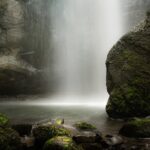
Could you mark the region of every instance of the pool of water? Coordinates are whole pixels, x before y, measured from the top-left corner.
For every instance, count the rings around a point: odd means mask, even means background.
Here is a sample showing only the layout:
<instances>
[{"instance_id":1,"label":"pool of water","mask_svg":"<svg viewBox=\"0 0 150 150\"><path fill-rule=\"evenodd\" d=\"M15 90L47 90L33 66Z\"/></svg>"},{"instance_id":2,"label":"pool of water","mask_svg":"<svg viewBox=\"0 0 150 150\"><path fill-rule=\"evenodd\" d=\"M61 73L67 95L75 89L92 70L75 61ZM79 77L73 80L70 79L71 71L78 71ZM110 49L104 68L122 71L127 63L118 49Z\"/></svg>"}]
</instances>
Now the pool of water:
<instances>
[{"instance_id":1,"label":"pool of water","mask_svg":"<svg viewBox=\"0 0 150 150\"><path fill-rule=\"evenodd\" d=\"M22 104L10 103L0 103L0 112L6 114L10 119L12 123L35 123L51 119L62 118L64 119L66 124L73 124L77 121L85 121L89 122L93 124L102 132L108 134L117 134L119 130L123 123L122 121L113 120L109 119L105 111L105 107L101 107L91 106L90 105L86 106L80 105L75 106L67 105L69 106L62 105L64 106L58 105L60 106L52 105L39 105L20 103Z\"/></svg>"}]
</instances>

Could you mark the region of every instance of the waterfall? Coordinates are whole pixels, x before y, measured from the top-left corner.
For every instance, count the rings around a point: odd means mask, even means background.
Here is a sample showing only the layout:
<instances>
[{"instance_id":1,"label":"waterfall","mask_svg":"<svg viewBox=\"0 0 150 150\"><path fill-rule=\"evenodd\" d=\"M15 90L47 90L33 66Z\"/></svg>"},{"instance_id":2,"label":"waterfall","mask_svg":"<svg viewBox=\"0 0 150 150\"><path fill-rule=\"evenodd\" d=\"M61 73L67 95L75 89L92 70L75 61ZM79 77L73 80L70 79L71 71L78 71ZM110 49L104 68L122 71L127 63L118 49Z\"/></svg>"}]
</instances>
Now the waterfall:
<instances>
[{"instance_id":1,"label":"waterfall","mask_svg":"<svg viewBox=\"0 0 150 150\"><path fill-rule=\"evenodd\" d=\"M105 64L106 57L110 49L121 36L122 35L120 11L119 0L70 0L54 0L49 9L51 24L51 39L53 44L54 50L54 58L55 74L57 78L58 82L58 89L59 93L69 95L92 95L107 96L106 88L105 83L106 79L105 78L106 75Z\"/></svg>"},{"instance_id":2,"label":"waterfall","mask_svg":"<svg viewBox=\"0 0 150 150\"><path fill-rule=\"evenodd\" d=\"M60 101L66 100L66 96L74 101L78 101L74 97L81 97L77 99L80 101L85 98L86 104L89 97L97 97L93 100L89 100L95 102L107 101L108 96L106 88L106 71L105 62L108 52L111 48L119 39L123 35L122 26L120 0L51 0L28 0L26 3L26 12L27 16L26 23L26 36L24 44L24 51L21 53L23 58L25 59L36 68L40 70L44 70L44 76L48 81L46 86L49 85L50 89L50 93L61 97Z\"/></svg>"}]
</instances>

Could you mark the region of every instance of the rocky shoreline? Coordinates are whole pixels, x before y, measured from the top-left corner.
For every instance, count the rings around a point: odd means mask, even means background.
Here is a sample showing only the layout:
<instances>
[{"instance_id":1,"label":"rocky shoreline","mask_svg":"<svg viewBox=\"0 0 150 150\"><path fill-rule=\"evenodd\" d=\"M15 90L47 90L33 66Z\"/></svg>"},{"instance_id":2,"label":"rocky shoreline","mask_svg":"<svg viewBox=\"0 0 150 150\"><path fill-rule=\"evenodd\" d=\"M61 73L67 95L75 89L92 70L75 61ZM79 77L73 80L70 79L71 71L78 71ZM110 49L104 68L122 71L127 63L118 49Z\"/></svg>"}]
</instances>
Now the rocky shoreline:
<instances>
[{"instance_id":1,"label":"rocky shoreline","mask_svg":"<svg viewBox=\"0 0 150 150\"><path fill-rule=\"evenodd\" d=\"M150 150L150 119L141 119L135 118L129 121L122 127L118 135L111 135L109 134L105 135L98 130L97 130L95 126L83 121L75 122L73 126L65 124L65 119L57 119L35 124L18 124L12 125L9 120L4 114L0 114L0 149L3 150ZM132 128L131 127L135 129L136 133L132 130L128 130ZM127 130L129 132L124 132ZM132 136L130 136L131 134L132 132Z\"/></svg>"}]
</instances>

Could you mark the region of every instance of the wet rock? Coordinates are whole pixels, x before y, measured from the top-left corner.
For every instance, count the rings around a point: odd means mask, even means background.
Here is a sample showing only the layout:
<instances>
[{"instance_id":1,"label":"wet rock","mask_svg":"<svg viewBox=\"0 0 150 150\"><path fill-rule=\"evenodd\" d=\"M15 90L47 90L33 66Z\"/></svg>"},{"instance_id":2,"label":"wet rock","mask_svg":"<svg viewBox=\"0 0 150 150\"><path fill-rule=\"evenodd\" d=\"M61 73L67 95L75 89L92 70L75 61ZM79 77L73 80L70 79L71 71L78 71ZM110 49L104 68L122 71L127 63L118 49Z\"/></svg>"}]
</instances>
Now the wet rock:
<instances>
[{"instance_id":1,"label":"wet rock","mask_svg":"<svg viewBox=\"0 0 150 150\"><path fill-rule=\"evenodd\" d=\"M38 146L43 146L43 145L45 142L46 141L51 138L55 136L69 136L71 135L71 131L67 129L62 126L56 125L40 125L38 126L33 128L32 132L34 137L35 137L35 145Z\"/></svg>"},{"instance_id":2,"label":"wet rock","mask_svg":"<svg viewBox=\"0 0 150 150\"><path fill-rule=\"evenodd\" d=\"M111 150L116 149L116 150L119 149L120 150L122 146L121 146L124 142L122 138L123 137L121 137L117 135L106 135L101 141L101 143L102 147L107 149L108 148L113 149Z\"/></svg>"},{"instance_id":3,"label":"wet rock","mask_svg":"<svg viewBox=\"0 0 150 150\"><path fill-rule=\"evenodd\" d=\"M0 150L20 150L21 148L21 144L19 134L14 130L10 128L4 128L0 127Z\"/></svg>"},{"instance_id":4,"label":"wet rock","mask_svg":"<svg viewBox=\"0 0 150 150\"><path fill-rule=\"evenodd\" d=\"M81 145L84 150L102 150L104 148L102 148L101 144L95 143L82 143Z\"/></svg>"},{"instance_id":5,"label":"wet rock","mask_svg":"<svg viewBox=\"0 0 150 150\"><path fill-rule=\"evenodd\" d=\"M80 134L74 135L73 138L74 141L79 144L82 143L100 143L100 142L102 139L102 134L93 132L80 132Z\"/></svg>"},{"instance_id":6,"label":"wet rock","mask_svg":"<svg viewBox=\"0 0 150 150\"><path fill-rule=\"evenodd\" d=\"M47 141L44 146L43 150L83 150L80 148L76 145L75 144L72 139L72 138L65 136L57 136Z\"/></svg>"},{"instance_id":7,"label":"wet rock","mask_svg":"<svg viewBox=\"0 0 150 150\"><path fill-rule=\"evenodd\" d=\"M87 130L88 131L95 130L97 128L95 126L89 123L81 121L81 122L74 123L76 124L74 125L77 129L82 130Z\"/></svg>"},{"instance_id":8,"label":"wet rock","mask_svg":"<svg viewBox=\"0 0 150 150\"><path fill-rule=\"evenodd\" d=\"M106 110L109 116L113 118L117 118L140 117L144 117L149 115L150 109L150 81L150 58L149 60L150 54L150 13L148 13L145 22L140 25L137 29L129 33L122 38L111 50L108 55L106 63L107 69L107 89L110 95L109 100L106 107Z\"/></svg>"},{"instance_id":9,"label":"wet rock","mask_svg":"<svg viewBox=\"0 0 150 150\"><path fill-rule=\"evenodd\" d=\"M115 135L107 135L106 134L105 139L109 145L119 145L123 143L123 140L121 136Z\"/></svg>"},{"instance_id":10,"label":"wet rock","mask_svg":"<svg viewBox=\"0 0 150 150\"><path fill-rule=\"evenodd\" d=\"M12 129L16 130L20 135L20 136L29 135L31 134L32 126L32 124L15 124L17 125L12 125Z\"/></svg>"},{"instance_id":11,"label":"wet rock","mask_svg":"<svg viewBox=\"0 0 150 150\"><path fill-rule=\"evenodd\" d=\"M120 130L119 133L124 136L130 137L141 138L150 138L150 119L137 119L130 121L123 126Z\"/></svg>"},{"instance_id":12,"label":"wet rock","mask_svg":"<svg viewBox=\"0 0 150 150\"><path fill-rule=\"evenodd\" d=\"M26 136L22 137L21 138L21 142L24 147L25 149L25 147L28 148L33 148L34 146L34 137Z\"/></svg>"},{"instance_id":13,"label":"wet rock","mask_svg":"<svg viewBox=\"0 0 150 150\"><path fill-rule=\"evenodd\" d=\"M5 127L9 125L9 119L7 118L8 117L3 114L0 114L0 127Z\"/></svg>"}]
</instances>

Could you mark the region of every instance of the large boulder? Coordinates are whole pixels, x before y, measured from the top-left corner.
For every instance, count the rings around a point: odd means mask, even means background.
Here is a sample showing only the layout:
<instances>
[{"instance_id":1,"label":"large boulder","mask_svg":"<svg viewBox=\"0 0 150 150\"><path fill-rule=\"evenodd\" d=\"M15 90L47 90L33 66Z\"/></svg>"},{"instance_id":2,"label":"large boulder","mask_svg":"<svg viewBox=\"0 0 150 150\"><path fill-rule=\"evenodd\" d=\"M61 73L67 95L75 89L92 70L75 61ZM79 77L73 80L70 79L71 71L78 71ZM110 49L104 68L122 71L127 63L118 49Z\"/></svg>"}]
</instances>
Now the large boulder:
<instances>
[{"instance_id":1,"label":"large boulder","mask_svg":"<svg viewBox=\"0 0 150 150\"><path fill-rule=\"evenodd\" d=\"M111 50L108 55L106 63L107 69L107 89L110 96L106 108L107 113L110 117L117 118L136 117L134 116L141 117L148 116L150 113L150 58L149 60L150 54L150 13L147 13L147 17L145 21L133 31L125 35Z\"/></svg>"}]
</instances>

